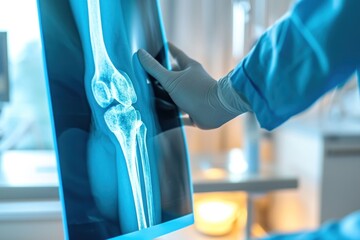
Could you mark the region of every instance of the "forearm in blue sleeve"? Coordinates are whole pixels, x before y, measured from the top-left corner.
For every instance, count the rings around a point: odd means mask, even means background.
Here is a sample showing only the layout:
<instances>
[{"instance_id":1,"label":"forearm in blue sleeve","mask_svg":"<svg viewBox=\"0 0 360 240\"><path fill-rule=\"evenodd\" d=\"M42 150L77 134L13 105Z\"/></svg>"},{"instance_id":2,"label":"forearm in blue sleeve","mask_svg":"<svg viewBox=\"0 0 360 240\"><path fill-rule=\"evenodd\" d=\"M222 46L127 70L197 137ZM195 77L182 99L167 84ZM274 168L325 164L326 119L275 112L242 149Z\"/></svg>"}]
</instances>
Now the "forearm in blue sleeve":
<instances>
[{"instance_id":1,"label":"forearm in blue sleeve","mask_svg":"<svg viewBox=\"0 0 360 240\"><path fill-rule=\"evenodd\" d=\"M351 214L340 220L336 221L329 221L322 225L317 230L300 232L288 234L272 234L262 239L263 240L312 240L316 239L337 240L356 240L360 239L360 210Z\"/></svg>"},{"instance_id":2,"label":"forearm in blue sleeve","mask_svg":"<svg viewBox=\"0 0 360 240\"><path fill-rule=\"evenodd\" d=\"M251 51L235 69L230 76L234 89L248 100L252 110L256 115L262 127L270 130L276 127L294 115L304 110L312 104L321 96L338 85L345 82L359 65L360 59L360 10L360 1L354 0L305 0L297 2L291 11L265 33Z\"/></svg>"}]
</instances>

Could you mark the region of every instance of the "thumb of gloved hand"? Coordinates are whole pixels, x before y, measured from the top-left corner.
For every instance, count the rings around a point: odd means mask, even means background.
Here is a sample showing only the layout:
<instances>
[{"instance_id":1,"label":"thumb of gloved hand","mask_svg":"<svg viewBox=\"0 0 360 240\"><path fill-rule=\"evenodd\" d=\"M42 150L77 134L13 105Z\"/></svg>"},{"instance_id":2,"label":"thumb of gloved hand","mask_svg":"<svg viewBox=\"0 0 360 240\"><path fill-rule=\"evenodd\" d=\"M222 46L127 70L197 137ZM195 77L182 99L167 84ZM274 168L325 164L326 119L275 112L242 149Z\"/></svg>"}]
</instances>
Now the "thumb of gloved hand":
<instances>
[{"instance_id":1,"label":"thumb of gloved hand","mask_svg":"<svg viewBox=\"0 0 360 240\"><path fill-rule=\"evenodd\" d=\"M219 95L220 91L218 82L211 77L198 62L190 58L184 53L171 44L169 44L171 54L178 63L180 71L171 71L166 69L149 54L144 50L139 50L138 55L140 61L144 69L152 76L159 81L162 86L169 94L172 99L179 108L185 112L188 113L195 125L203 129L207 129L216 128L245 111L237 111L226 106Z\"/></svg>"}]
</instances>

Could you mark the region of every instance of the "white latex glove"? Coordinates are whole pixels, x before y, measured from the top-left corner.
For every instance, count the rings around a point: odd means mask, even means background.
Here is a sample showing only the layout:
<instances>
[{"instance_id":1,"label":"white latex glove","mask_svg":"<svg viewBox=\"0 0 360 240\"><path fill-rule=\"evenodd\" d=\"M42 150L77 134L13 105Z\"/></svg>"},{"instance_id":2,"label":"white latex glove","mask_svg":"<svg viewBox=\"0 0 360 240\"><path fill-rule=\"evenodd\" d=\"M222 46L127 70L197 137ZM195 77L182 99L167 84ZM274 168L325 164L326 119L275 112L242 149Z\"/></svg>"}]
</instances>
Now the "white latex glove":
<instances>
[{"instance_id":1,"label":"white latex glove","mask_svg":"<svg viewBox=\"0 0 360 240\"><path fill-rule=\"evenodd\" d=\"M200 63L190 58L184 53L173 45L169 44L170 51L172 56L177 62L179 71L170 71L165 68L148 53L142 49L138 51L138 57L145 71L158 80L163 87L169 94L172 99L178 107L189 115L195 125L203 129L210 129L219 127L228 121L241 114L249 110L249 106L245 100L236 93L231 84L228 75L218 81L214 80L204 69Z\"/></svg>"}]
</instances>

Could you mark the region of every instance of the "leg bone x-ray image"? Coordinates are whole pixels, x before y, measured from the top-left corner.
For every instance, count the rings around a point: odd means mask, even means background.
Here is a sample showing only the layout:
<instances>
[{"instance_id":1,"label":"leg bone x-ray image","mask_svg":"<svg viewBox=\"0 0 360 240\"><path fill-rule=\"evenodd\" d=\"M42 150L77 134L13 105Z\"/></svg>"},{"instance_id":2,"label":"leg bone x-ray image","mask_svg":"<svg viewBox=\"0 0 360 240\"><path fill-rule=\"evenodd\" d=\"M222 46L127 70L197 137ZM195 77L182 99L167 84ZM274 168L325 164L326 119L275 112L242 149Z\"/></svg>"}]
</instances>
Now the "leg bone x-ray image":
<instances>
[{"instance_id":1,"label":"leg bone x-ray image","mask_svg":"<svg viewBox=\"0 0 360 240\"><path fill-rule=\"evenodd\" d=\"M192 193L186 144L178 109L158 82L146 75L137 58L136 51L141 48L145 49L165 66L169 66L169 59L157 1L127 0L39 0L38 4L49 91L58 159L61 195L64 215L65 235L69 239L150 239L192 224Z\"/></svg>"},{"instance_id":2,"label":"leg bone x-ray image","mask_svg":"<svg viewBox=\"0 0 360 240\"><path fill-rule=\"evenodd\" d=\"M147 128L141 119L141 113L132 106L137 100L137 96L129 76L124 72L119 72L115 67L108 55L103 38L101 15L99 0L87 0L88 16L88 20L90 35L90 42L95 69L93 78L87 83L88 79L85 79L86 83L90 85L91 92L97 104L103 109L107 109L105 113L101 111L100 118L103 117L108 128L115 135L125 159L115 159L118 161L125 161L127 171L129 176L131 189L135 205L135 211L137 220L138 228L142 229L155 224L155 218L152 189L150 165L147 150L146 136ZM147 220L146 217L143 200L138 162L141 162L146 200ZM114 101L118 101L116 105L110 106ZM136 152L137 145L139 148L139 156ZM82 26L86 25L82 23L78 23Z\"/></svg>"}]
</instances>

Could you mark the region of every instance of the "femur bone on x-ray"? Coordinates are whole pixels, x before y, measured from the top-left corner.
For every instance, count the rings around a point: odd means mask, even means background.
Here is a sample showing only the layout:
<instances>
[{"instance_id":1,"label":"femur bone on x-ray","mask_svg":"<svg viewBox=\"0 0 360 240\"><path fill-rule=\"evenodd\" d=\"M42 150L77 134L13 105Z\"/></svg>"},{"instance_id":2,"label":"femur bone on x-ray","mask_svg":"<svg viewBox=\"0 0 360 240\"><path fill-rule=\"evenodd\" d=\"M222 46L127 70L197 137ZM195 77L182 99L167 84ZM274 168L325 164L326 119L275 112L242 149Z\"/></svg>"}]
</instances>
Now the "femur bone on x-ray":
<instances>
[{"instance_id":1,"label":"femur bone on x-ray","mask_svg":"<svg viewBox=\"0 0 360 240\"><path fill-rule=\"evenodd\" d=\"M100 5L98 0L87 0L88 9L90 38L95 68L94 76L91 81L91 89L97 104L107 110L104 114L104 119L108 128L115 136L123 152L129 177L135 205L138 227L140 230L154 225L155 221L154 218L153 199L151 177L151 172L146 142L146 136L147 130L146 125L142 122L140 112L132 106L137 100L136 93L129 77L125 72L117 70L111 60L106 50L103 37ZM146 206L143 200L143 193L141 188L139 162L140 162L142 171L146 197ZM147 218L145 212L145 205L146 207ZM117 162L123 159L116 159Z\"/></svg>"}]
</instances>

